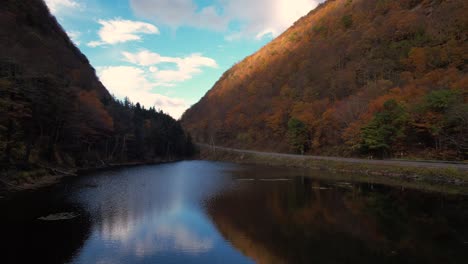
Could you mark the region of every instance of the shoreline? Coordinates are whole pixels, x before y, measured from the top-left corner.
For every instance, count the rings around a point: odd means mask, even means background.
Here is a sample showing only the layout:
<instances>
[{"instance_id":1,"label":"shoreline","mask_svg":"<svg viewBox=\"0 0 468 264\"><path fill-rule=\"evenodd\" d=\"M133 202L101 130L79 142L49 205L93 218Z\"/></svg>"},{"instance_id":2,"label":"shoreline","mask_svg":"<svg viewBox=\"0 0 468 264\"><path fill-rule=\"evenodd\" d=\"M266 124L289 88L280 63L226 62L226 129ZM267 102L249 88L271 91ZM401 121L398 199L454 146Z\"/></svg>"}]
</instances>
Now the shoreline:
<instances>
[{"instance_id":1,"label":"shoreline","mask_svg":"<svg viewBox=\"0 0 468 264\"><path fill-rule=\"evenodd\" d=\"M379 160L365 160L341 158L335 161L333 157L322 157L263 152L215 147L198 144L199 154L194 159L229 162L240 164L259 165L278 167L289 167L316 171L325 171L337 173L337 177L321 177L325 179L340 180L361 181L426 190L448 193L468 195L468 169L462 169L450 165L464 166L465 164L459 163L455 164L449 163L444 167L431 167L432 162L428 162L428 167L388 165ZM24 180L18 184L13 184L19 179L6 180L0 178L0 198L13 193L35 190L57 184L67 177L75 177L115 169L139 166L165 164L179 161L183 159L173 159L171 160L159 160L139 162L111 163L99 167L75 168L68 171L59 168L42 166L48 173L37 178ZM392 162L399 162L404 164L405 161L392 160Z\"/></svg>"},{"instance_id":2,"label":"shoreline","mask_svg":"<svg viewBox=\"0 0 468 264\"><path fill-rule=\"evenodd\" d=\"M182 159L174 159L172 160L160 160L137 162L115 163L109 163L104 166L83 168L78 168L68 169L68 171L64 171L63 168L41 166L43 169L49 171L44 175L33 179L25 180L23 179L21 183L18 184L12 183L18 181L18 179L5 180L0 178L0 197L4 197L11 194L26 191L31 191L54 185L59 183L66 178L71 177L78 177L89 174L105 171L116 169L138 166L151 165L157 165L180 161Z\"/></svg>"},{"instance_id":3,"label":"shoreline","mask_svg":"<svg viewBox=\"0 0 468 264\"><path fill-rule=\"evenodd\" d=\"M468 165L462 164L454 164L448 163L444 166L439 166L439 163L428 163L427 167L420 166L421 162L415 164L398 161L393 161L388 165L386 161L374 160L369 161L365 160L340 158L308 156L261 152L208 146L199 144L199 158L203 160L222 161L242 164L261 165L281 167L288 167L304 169L314 171L325 171L337 173L337 179L357 181L363 181L433 191L448 193L468 194Z\"/></svg>"}]
</instances>

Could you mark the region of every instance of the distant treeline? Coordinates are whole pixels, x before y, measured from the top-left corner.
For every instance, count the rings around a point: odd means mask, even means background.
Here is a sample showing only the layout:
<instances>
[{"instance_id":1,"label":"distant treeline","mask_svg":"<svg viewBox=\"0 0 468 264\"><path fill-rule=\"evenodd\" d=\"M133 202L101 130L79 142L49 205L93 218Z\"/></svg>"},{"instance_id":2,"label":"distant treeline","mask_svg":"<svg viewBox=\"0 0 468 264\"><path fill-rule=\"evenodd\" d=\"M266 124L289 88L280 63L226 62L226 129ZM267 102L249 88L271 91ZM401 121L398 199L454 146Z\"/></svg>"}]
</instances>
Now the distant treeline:
<instances>
[{"instance_id":1,"label":"distant treeline","mask_svg":"<svg viewBox=\"0 0 468 264\"><path fill-rule=\"evenodd\" d=\"M190 136L186 135L178 122L168 115L154 108L146 109L138 103L134 104L126 98L122 101L110 97L100 98L95 91L69 87L65 81L53 76L23 76L20 66L10 61L0 61L0 131L0 159L3 165L21 165L39 163L54 164L66 167L90 167L99 166L111 162L148 161L159 159L173 159L190 155L193 150Z\"/></svg>"},{"instance_id":2,"label":"distant treeline","mask_svg":"<svg viewBox=\"0 0 468 264\"><path fill-rule=\"evenodd\" d=\"M180 159L191 154L193 150L190 137L183 130L178 122L168 115L153 108L147 109L126 99L122 101L115 99L100 82L88 60L73 43L42 0L3 0L0 6L0 176L11 176L20 183L22 178L35 183L37 176L48 174L56 169L63 172L69 169L103 167L109 164L116 164Z\"/></svg>"}]
</instances>

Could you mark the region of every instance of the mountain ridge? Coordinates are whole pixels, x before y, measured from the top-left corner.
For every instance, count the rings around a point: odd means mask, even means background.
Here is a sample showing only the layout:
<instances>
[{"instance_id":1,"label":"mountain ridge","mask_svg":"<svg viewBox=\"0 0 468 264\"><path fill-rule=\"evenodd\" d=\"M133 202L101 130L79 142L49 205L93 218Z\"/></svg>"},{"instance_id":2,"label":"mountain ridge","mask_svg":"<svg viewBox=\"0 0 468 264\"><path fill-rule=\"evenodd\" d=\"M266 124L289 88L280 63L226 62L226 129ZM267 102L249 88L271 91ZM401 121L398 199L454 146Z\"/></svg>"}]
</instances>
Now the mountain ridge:
<instances>
[{"instance_id":1,"label":"mountain ridge","mask_svg":"<svg viewBox=\"0 0 468 264\"><path fill-rule=\"evenodd\" d=\"M184 126L197 141L232 147L284 152L301 152L351 156L356 155L399 156L413 156L442 159L465 159L468 143L462 139L467 135L462 118L454 121L449 112L460 112L466 108L467 94L466 56L467 20L463 13L468 5L462 1L441 1L407 0L397 1L336 0L325 2L298 21L280 36L227 71L206 95L183 115L182 120ZM431 100L454 100L449 106L439 110ZM397 115L399 110L401 115L400 121L395 118L388 119L380 113ZM397 131L380 125L392 121ZM408 101L409 97L418 104L419 110ZM411 143L421 137L420 146ZM384 102L394 100L396 104L389 102L385 111Z\"/></svg>"},{"instance_id":2,"label":"mountain ridge","mask_svg":"<svg viewBox=\"0 0 468 264\"><path fill-rule=\"evenodd\" d=\"M127 98L120 100L113 97L100 81L85 55L76 47L42 0L29 0L25 1L5 0L0 7L0 120L0 182L13 182L13 184L34 183L44 176L57 173L77 170L107 167L111 164L141 163L180 159L191 154L192 148L190 138L175 119L153 107L146 109L138 103L133 103Z\"/></svg>"}]
</instances>

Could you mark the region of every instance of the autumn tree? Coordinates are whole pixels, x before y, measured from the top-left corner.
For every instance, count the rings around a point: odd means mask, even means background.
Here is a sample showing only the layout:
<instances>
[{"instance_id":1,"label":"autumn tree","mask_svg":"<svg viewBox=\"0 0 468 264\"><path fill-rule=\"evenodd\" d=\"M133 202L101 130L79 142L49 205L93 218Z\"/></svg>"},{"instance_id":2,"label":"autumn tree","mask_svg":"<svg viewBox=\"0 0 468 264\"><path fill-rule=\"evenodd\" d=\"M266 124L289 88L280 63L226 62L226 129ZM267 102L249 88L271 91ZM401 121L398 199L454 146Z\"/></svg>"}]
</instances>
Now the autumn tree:
<instances>
[{"instance_id":1,"label":"autumn tree","mask_svg":"<svg viewBox=\"0 0 468 264\"><path fill-rule=\"evenodd\" d=\"M466 138L468 138L468 134L466 129L467 125L467 118L466 114L467 104L463 102L463 97L460 92L455 90L442 89L433 91L426 95L422 104L419 108L420 116L419 120L415 125L432 136L436 150L443 149L446 147L453 146L457 149L458 153L463 156L465 155L467 145Z\"/></svg>"},{"instance_id":2,"label":"autumn tree","mask_svg":"<svg viewBox=\"0 0 468 264\"><path fill-rule=\"evenodd\" d=\"M436 90L463 89L468 85L465 56L468 47L465 28L467 3L461 0L428 2L420 0L383 1L367 0L358 1L339 0L328 1L296 22L292 27L255 53L238 63L223 75L211 90L182 117L182 124L201 142L215 141L217 145L272 151L301 151L291 147L288 129L288 119L293 117L303 122L308 130L308 152L315 152L327 155L343 155L373 152L387 155L396 150L415 156L449 159L460 158L463 133L461 111L463 107L456 103L441 112L420 105L426 105L426 95ZM392 132L390 128L386 129L376 116L382 111L384 103L392 98L405 110L408 121L403 137L393 137L400 129ZM224 124L207 129L206 124ZM213 137L199 137L209 131ZM366 142L361 149L364 137Z\"/></svg>"}]
</instances>

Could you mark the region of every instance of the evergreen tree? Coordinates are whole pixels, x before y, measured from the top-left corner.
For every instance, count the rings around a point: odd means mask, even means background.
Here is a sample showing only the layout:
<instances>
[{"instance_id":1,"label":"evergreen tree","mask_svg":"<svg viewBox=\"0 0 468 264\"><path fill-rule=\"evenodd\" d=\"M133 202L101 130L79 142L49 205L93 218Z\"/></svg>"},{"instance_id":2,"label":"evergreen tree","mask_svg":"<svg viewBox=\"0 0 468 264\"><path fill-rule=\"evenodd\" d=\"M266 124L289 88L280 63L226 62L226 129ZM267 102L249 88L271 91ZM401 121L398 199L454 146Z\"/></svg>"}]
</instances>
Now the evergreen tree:
<instances>
[{"instance_id":1,"label":"evergreen tree","mask_svg":"<svg viewBox=\"0 0 468 264\"><path fill-rule=\"evenodd\" d=\"M307 151L308 134L306 125L300 120L295 118L291 118L288 122L288 140L292 150L297 153L304 154L305 151Z\"/></svg>"},{"instance_id":2,"label":"evergreen tree","mask_svg":"<svg viewBox=\"0 0 468 264\"><path fill-rule=\"evenodd\" d=\"M379 154L383 157L387 156L391 153L393 145L400 139L405 136L405 131L408 120L408 116L404 108L394 100L392 99L385 102L381 111L376 113L374 117L369 124L363 127L361 133L362 131L361 151Z\"/></svg>"}]
</instances>

